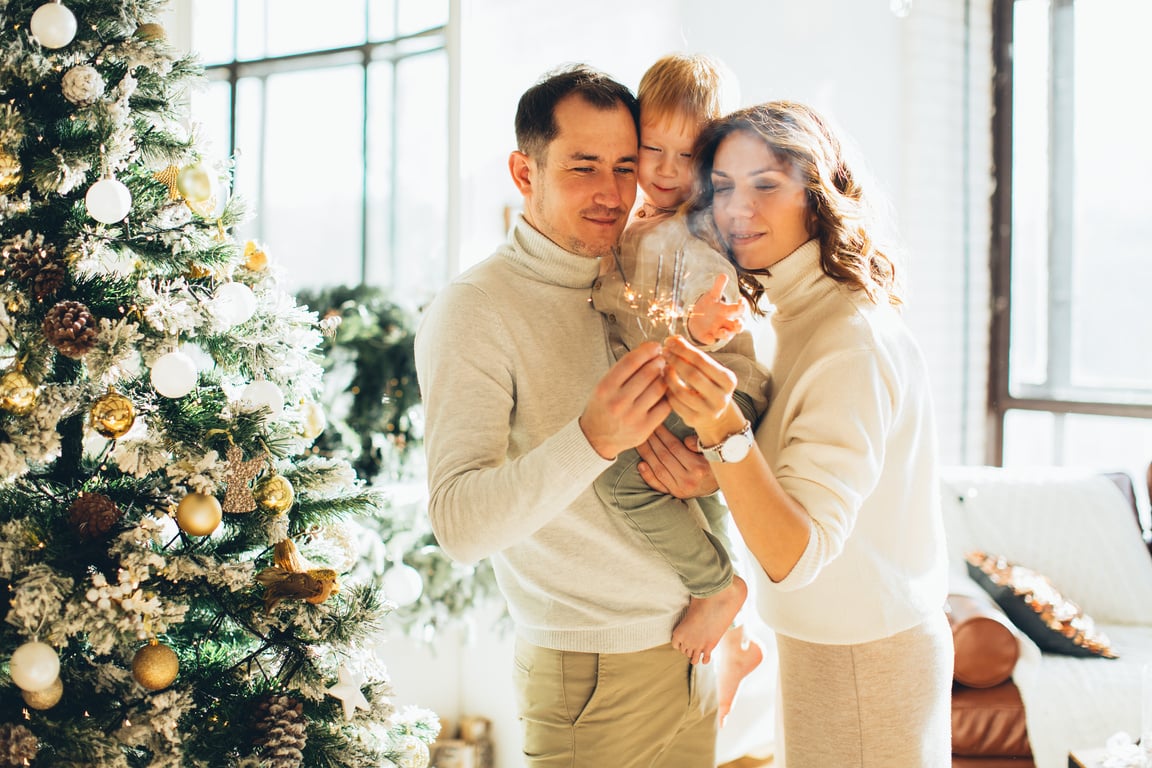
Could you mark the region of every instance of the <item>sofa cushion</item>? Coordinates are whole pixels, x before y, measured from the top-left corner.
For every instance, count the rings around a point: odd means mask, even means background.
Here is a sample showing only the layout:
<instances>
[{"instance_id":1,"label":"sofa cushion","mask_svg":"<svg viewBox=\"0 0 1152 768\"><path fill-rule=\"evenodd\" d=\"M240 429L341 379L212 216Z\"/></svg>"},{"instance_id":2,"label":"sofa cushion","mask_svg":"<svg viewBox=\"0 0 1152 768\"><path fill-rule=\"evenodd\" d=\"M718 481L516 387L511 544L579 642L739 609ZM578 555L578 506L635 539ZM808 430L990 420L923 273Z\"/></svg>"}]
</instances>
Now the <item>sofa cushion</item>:
<instances>
[{"instance_id":1,"label":"sofa cushion","mask_svg":"<svg viewBox=\"0 0 1152 768\"><path fill-rule=\"evenodd\" d=\"M1152 625L1152 560L1144 543L1134 511L1115 484L1103 476L1090 471L1065 468L1031 468L951 467L942 470L942 500L947 527L950 565L962 579L965 571L964 554L973 549L993 553L1042 573L1059 586L1065 596L1102 624Z\"/></svg>"},{"instance_id":2,"label":"sofa cushion","mask_svg":"<svg viewBox=\"0 0 1152 768\"><path fill-rule=\"evenodd\" d=\"M1030 757L1031 751L1028 739L1024 706L1017 687L1010 681L990 688L976 689L957 684L952 690L952 753L959 756L1021 758Z\"/></svg>"},{"instance_id":3,"label":"sofa cushion","mask_svg":"<svg viewBox=\"0 0 1152 768\"><path fill-rule=\"evenodd\" d=\"M1107 658L1117 658L1106 635L1096 629L1094 621L1061 594L1046 577L1026 567L1015 564L1002 557L975 551L966 556L971 577L987 591L1014 624L1044 651L1075 656L1099 656Z\"/></svg>"},{"instance_id":4,"label":"sofa cushion","mask_svg":"<svg viewBox=\"0 0 1152 768\"><path fill-rule=\"evenodd\" d=\"M995 686L1010 679L1020 653L1019 644L1004 613L989 600L967 595L951 594L948 598L948 617L952 631L955 651L954 680L968 687L983 688Z\"/></svg>"}]
</instances>

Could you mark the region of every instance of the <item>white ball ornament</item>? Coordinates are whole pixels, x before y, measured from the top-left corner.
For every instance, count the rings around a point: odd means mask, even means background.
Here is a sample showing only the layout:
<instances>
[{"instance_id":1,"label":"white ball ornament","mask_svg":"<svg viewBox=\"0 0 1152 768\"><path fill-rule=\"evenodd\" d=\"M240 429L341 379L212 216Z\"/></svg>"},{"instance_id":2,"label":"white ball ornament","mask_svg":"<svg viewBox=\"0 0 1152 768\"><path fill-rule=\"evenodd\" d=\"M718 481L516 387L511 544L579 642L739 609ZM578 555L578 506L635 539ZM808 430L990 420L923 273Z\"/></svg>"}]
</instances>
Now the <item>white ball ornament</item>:
<instances>
[{"instance_id":1,"label":"white ball ornament","mask_svg":"<svg viewBox=\"0 0 1152 768\"><path fill-rule=\"evenodd\" d=\"M20 646L13 652L10 662L10 674L13 682L24 691L40 691L50 687L58 679L60 667L59 657L54 649L47 644L37 641L31 641Z\"/></svg>"},{"instance_id":2,"label":"white ball ornament","mask_svg":"<svg viewBox=\"0 0 1152 768\"><path fill-rule=\"evenodd\" d=\"M417 570L404 563L394 563L384 574L382 578L382 586L386 599L400 607L411 605L419 599L423 591L423 579Z\"/></svg>"},{"instance_id":3,"label":"white ball ornament","mask_svg":"<svg viewBox=\"0 0 1152 768\"><path fill-rule=\"evenodd\" d=\"M96 182L89 189L85 197L85 201L89 215L94 219L105 224L112 224L120 221L126 217L131 209L132 199L130 190L121 182L113 178L107 178Z\"/></svg>"},{"instance_id":4,"label":"white ball ornament","mask_svg":"<svg viewBox=\"0 0 1152 768\"><path fill-rule=\"evenodd\" d=\"M430 751L427 745L414 734L403 734L396 745L397 751L396 765L400 768L427 768L430 760Z\"/></svg>"},{"instance_id":5,"label":"white ball ornament","mask_svg":"<svg viewBox=\"0 0 1152 768\"><path fill-rule=\"evenodd\" d=\"M160 357L153 363L150 374L151 383L158 393L165 397L176 399L185 396L195 388L197 381L197 367L190 357L181 352L171 352Z\"/></svg>"},{"instance_id":6,"label":"white ball ornament","mask_svg":"<svg viewBox=\"0 0 1152 768\"><path fill-rule=\"evenodd\" d=\"M77 21L73 13L61 3L51 2L39 7L33 14L30 20L30 32L45 48L54 49L62 48L72 42L77 30Z\"/></svg>"},{"instance_id":7,"label":"white ball ornament","mask_svg":"<svg viewBox=\"0 0 1152 768\"><path fill-rule=\"evenodd\" d=\"M280 388L273 382L266 380L256 380L247 385L241 394L241 399L247 402L254 409L262 407L268 407L272 418L278 417L284 409L284 395Z\"/></svg>"},{"instance_id":8,"label":"white ball ornament","mask_svg":"<svg viewBox=\"0 0 1152 768\"><path fill-rule=\"evenodd\" d=\"M233 281L221 284L216 290L212 304L212 312L220 320L222 324L229 328L243 323L254 315L257 307L257 301L254 293L248 286L242 283Z\"/></svg>"}]
</instances>

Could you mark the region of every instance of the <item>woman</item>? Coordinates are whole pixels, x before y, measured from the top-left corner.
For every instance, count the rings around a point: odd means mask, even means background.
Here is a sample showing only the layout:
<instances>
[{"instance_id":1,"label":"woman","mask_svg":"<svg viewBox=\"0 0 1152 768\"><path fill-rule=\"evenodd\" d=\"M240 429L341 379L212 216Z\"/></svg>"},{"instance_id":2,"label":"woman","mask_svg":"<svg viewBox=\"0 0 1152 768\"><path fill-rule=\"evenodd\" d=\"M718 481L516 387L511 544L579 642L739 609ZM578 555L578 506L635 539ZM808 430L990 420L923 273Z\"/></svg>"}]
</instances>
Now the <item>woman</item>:
<instances>
[{"instance_id":1,"label":"woman","mask_svg":"<svg viewBox=\"0 0 1152 768\"><path fill-rule=\"evenodd\" d=\"M716 241L738 268L744 295L755 309L765 297L775 307L770 319L776 335L771 406L754 435L732 398L733 376L682 338L667 343L669 401L696 433L743 538L763 570L757 572L757 608L778 637L784 754L787 768L899 765L905 768L950 765L950 691L953 651L945 614L946 560L937 488L935 433L923 356L900 317L894 263L873 241L865 197L829 126L811 109L791 102L773 102L737 112L710 125L695 145L697 193L689 204L699 233ZM646 457L668 487L677 483L649 446Z\"/></svg>"}]
</instances>

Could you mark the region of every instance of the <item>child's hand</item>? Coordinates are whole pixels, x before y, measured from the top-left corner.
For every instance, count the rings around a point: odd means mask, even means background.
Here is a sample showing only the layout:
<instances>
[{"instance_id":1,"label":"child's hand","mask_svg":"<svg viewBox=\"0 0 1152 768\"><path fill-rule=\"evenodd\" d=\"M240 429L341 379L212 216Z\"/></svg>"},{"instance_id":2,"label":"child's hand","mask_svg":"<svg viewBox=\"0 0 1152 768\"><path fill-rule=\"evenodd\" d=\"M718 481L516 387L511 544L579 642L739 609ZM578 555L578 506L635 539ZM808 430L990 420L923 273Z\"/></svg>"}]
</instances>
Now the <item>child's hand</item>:
<instances>
[{"instance_id":1,"label":"child's hand","mask_svg":"<svg viewBox=\"0 0 1152 768\"><path fill-rule=\"evenodd\" d=\"M747 305L742 299L734 303L725 302L724 291L728 283L728 276L722 273L716 277L711 289L697 300L691 309L686 323L689 337L698 344L708 346L728 341L743 329L743 319Z\"/></svg>"}]
</instances>

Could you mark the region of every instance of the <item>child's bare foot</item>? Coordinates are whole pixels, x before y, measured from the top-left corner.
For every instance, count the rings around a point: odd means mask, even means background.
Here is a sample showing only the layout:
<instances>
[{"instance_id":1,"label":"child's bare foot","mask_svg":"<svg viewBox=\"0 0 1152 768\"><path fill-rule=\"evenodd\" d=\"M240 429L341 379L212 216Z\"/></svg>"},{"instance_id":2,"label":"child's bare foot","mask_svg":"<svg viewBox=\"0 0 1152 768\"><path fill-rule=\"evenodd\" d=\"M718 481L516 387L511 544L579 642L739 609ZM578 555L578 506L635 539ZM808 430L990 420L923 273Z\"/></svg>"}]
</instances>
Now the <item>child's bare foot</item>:
<instances>
[{"instance_id":1,"label":"child's bare foot","mask_svg":"<svg viewBox=\"0 0 1152 768\"><path fill-rule=\"evenodd\" d=\"M735 575L729 587L708 598L691 598L687 611L672 633L672 646L687 655L692 663L709 663L712 652L732 623L747 595L747 585L741 577Z\"/></svg>"},{"instance_id":2,"label":"child's bare foot","mask_svg":"<svg viewBox=\"0 0 1152 768\"><path fill-rule=\"evenodd\" d=\"M718 666L717 681L719 700L719 723L721 728L732 707L739 685L746 676L760 664L763 658L763 651L759 645L745 633L743 625L731 629L725 633L717 650Z\"/></svg>"}]
</instances>

